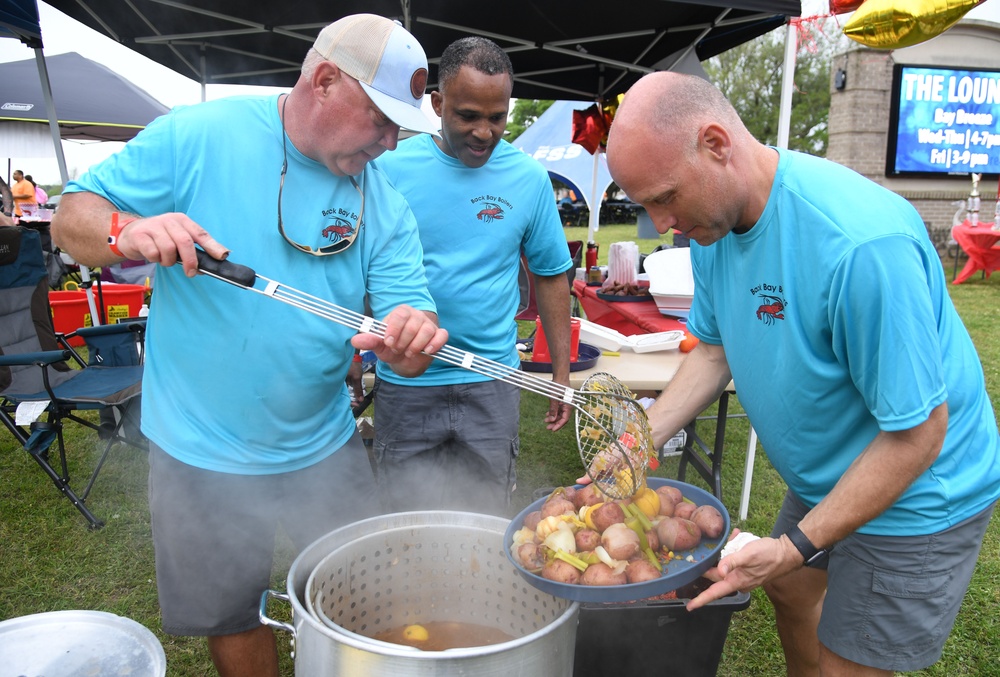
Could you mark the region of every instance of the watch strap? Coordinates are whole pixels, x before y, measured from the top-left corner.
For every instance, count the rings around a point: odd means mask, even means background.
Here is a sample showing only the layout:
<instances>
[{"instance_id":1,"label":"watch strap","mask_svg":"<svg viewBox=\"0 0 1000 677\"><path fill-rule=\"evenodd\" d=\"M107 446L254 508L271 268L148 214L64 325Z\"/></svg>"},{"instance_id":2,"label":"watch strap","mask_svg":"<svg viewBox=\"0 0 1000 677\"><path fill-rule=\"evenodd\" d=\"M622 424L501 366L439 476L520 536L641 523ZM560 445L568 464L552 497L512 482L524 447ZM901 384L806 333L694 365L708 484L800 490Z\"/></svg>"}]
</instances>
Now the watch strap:
<instances>
[{"instance_id":1,"label":"watch strap","mask_svg":"<svg viewBox=\"0 0 1000 677\"><path fill-rule=\"evenodd\" d=\"M124 227L133 221L138 220L139 217L133 216L124 216L119 212L112 212L110 230L108 238L108 244L111 251L117 256L124 258L129 258L123 254L118 245L120 234Z\"/></svg>"},{"instance_id":2,"label":"watch strap","mask_svg":"<svg viewBox=\"0 0 1000 677\"><path fill-rule=\"evenodd\" d=\"M800 529L797 524L785 532L785 535L802 556L804 561L804 566L815 566L825 560L828 554L828 549L817 548Z\"/></svg>"}]
</instances>

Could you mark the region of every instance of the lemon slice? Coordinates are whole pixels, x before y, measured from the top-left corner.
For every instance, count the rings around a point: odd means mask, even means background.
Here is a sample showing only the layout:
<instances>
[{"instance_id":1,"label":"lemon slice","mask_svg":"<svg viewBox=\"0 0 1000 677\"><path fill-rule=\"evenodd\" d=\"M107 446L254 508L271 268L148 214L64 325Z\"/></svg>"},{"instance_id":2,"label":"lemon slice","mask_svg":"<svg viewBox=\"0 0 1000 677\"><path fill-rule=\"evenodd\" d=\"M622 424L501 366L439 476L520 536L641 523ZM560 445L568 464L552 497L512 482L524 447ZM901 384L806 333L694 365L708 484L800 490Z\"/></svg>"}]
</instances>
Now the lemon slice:
<instances>
[{"instance_id":1,"label":"lemon slice","mask_svg":"<svg viewBox=\"0 0 1000 677\"><path fill-rule=\"evenodd\" d=\"M404 636L407 640L419 642L426 641L429 636L428 631L422 625L414 624L406 627L403 632Z\"/></svg>"}]
</instances>

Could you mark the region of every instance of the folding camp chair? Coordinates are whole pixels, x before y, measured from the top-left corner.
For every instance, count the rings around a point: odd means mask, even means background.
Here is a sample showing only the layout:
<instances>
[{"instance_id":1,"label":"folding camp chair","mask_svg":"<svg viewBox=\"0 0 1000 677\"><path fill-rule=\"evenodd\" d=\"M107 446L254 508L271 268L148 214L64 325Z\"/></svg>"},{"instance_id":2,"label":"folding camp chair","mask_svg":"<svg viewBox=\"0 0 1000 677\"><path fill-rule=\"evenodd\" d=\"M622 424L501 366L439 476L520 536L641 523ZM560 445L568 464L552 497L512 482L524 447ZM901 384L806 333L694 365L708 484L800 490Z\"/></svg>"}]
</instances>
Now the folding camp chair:
<instances>
[{"instance_id":1,"label":"folding camp chair","mask_svg":"<svg viewBox=\"0 0 1000 677\"><path fill-rule=\"evenodd\" d=\"M116 442L123 442L145 449L145 440L138 431L138 406L142 375L141 356L145 322L85 328L64 336L54 334L48 303L48 281L38 233L21 227L0 228L0 365L0 419L58 488L96 529L103 525L85 505L85 501L110 450ZM84 491L79 494L71 487L62 427L68 420L97 431L106 445ZM109 430L81 415L84 411L110 408L115 415ZM86 364L66 340L76 334L85 339L88 349ZM49 452L54 444L58 452L58 467L53 467ZM74 360L80 368L73 369L66 363Z\"/></svg>"}]
</instances>

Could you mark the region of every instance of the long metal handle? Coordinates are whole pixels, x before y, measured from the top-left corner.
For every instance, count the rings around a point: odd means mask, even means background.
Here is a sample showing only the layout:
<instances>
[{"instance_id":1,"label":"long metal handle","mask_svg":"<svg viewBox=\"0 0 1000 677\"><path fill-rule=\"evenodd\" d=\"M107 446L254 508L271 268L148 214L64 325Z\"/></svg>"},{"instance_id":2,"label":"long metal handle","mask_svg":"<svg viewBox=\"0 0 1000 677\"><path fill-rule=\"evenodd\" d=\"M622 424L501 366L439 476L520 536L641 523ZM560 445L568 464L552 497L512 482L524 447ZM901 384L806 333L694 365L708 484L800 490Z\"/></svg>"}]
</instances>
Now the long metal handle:
<instances>
[{"instance_id":1,"label":"long metal handle","mask_svg":"<svg viewBox=\"0 0 1000 677\"><path fill-rule=\"evenodd\" d=\"M250 267L212 258L202 250L197 250L198 267L201 272L244 289L256 292L294 306L362 333L368 333L381 337L385 336L386 325L375 319L342 307L257 274ZM553 399L558 399L578 407L588 403L588 397L573 389L556 383L531 376L522 371L446 344L433 357L448 363ZM263 289L255 287L258 279L266 284Z\"/></svg>"},{"instance_id":2,"label":"long metal handle","mask_svg":"<svg viewBox=\"0 0 1000 677\"><path fill-rule=\"evenodd\" d=\"M583 392L529 375L522 371L459 349L446 345L431 356L448 363L550 398L562 400L577 410L577 436L582 460L589 475L595 459L606 448L617 450L610 460L612 469L625 466L626 472L613 471L611 481L615 487L624 482L625 488L613 495L623 498L633 495L645 477L645 460L636 473L633 469L635 465L629 457L628 447L620 437L622 431L611 432L592 412L610 411L600 400L612 400L611 411L617 411L616 422L624 426L624 418L634 410L642 411L641 406L632 397L603 389L597 391ZM387 326L382 322L259 275L246 266L215 260L198 249L198 268L205 274L247 290L259 293L360 332L384 338ZM597 477L591 475L596 481L607 482L603 472ZM597 444L589 428L599 431ZM649 445L642 443L640 453L647 452ZM264 283L263 289L257 286L258 280ZM581 417L590 423L585 427ZM581 437L584 433L587 437L587 444Z\"/></svg>"}]
</instances>

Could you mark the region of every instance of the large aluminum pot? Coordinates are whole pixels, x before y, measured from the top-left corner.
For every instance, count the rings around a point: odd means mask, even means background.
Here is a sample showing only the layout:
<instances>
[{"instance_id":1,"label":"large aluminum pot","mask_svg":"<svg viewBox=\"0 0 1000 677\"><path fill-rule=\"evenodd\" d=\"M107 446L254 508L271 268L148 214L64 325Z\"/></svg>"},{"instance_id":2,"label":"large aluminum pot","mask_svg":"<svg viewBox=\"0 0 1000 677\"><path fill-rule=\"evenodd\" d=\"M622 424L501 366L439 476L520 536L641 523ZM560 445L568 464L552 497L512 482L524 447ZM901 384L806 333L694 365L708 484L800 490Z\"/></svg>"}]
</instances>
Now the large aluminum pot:
<instances>
[{"instance_id":1,"label":"large aluminum pot","mask_svg":"<svg viewBox=\"0 0 1000 677\"><path fill-rule=\"evenodd\" d=\"M493 516L451 511L426 511L391 514L364 520L331 532L305 549L294 561L287 577L287 594L268 589L261 598L261 622L293 634L295 673L301 677L369 677L373 675L510 677L523 676L572 677L579 604L542 593L526 583L512 568L504 553L503 536L509 520ZM516 638L500 644L426 652L373 639L368 636L409 623L424 623L437 620L492 626ZM269 598L289 599L292 607L292 625L269 618L266 608Z\"/></svg>"},{"instance_id":2,"label":"large aluminum pot","mask_svg":"<svg viewBox=\"0 0 1000 677\"><path fill-rule=\"evenodd\" d=\"M166 673L166 658L161 643L151 631L136 621L107 612L88 610L68 610L42 613L19 617L0 622L0 677L18 677L41 675L68 677L98 676L164 677Z\"/></svg>"}]
</instances>

